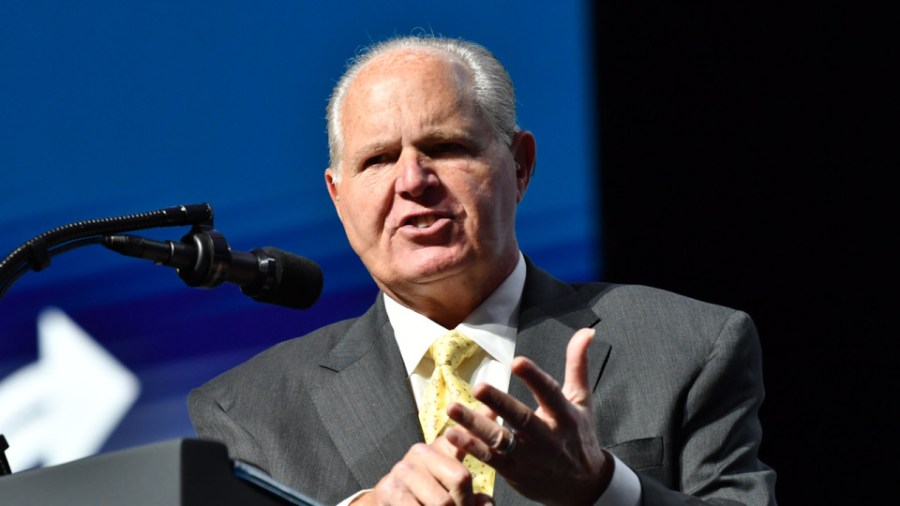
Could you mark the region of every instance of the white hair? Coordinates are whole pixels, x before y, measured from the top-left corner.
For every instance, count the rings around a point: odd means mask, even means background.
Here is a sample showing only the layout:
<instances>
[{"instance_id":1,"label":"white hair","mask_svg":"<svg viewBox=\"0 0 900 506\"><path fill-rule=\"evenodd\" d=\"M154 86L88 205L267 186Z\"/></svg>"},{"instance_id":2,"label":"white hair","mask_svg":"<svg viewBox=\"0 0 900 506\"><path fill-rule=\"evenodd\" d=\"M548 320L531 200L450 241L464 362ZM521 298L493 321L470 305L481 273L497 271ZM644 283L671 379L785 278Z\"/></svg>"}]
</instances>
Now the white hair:
<instances>
[{"instance_id":1,"label":"white hair","mask_svg":"<svg viewBox=\"0 0 900 506\"><path fill-rule=\"evenodd\" d=\"M407 36L387 40L371 46L349 62L347 69L333 90L327 106L326 114L330 162L336 181L340 179L342 159L343 139L341 120L342 106L348 89L353 80L366 65L377 57L399 49L417 49L441 55L462 64L471 72L473 85L474 101L479 112L489 124L498 140L510 145L517 130L515 94L512 82L506 70L491 52L482 46L469 41L432 36Z\"/></svg>"}]
</instances>

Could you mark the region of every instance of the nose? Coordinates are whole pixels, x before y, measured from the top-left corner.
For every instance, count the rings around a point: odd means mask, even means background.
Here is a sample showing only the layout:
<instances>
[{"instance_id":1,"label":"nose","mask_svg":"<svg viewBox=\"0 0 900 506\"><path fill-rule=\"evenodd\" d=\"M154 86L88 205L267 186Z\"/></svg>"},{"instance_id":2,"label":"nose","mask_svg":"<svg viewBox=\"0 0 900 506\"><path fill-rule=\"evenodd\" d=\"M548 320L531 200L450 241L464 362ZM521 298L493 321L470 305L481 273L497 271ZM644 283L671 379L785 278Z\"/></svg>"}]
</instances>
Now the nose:
<instances>
[{"instance_id":1,"label":"nose","mask_svg":"<svg viewBox=\"0 0 900 506\"><path fill-rule=\"evenodd\" d=\"M402 155L398 161L397 167L399 171L395 183L396 192L408 198L416 198L420 197L426 193L428 189L438 184L438 180L437 176L431 168L425 165L418 152L412 151Z\"/></svg>"}]
</instances>

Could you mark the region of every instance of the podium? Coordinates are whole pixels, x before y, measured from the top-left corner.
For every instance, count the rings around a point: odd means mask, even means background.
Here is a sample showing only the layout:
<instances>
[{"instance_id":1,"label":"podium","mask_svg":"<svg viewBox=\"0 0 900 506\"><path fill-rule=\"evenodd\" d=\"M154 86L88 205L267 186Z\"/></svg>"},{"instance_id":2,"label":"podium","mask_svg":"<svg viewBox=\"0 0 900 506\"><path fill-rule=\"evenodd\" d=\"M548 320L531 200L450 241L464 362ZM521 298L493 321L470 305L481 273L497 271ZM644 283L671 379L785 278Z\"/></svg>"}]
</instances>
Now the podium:
<instances>
[{"instance_id":1,"label":"podium","mask_svg":"<svg viewBox=\"0 0 900 506\"><path fill-rule=\"evenodd\" d=\"M210 505L279 506L294 504L309 506L323 506L316 501L275 481L255 468L229 459L226 447L221 443L197 439L178 439L94 456L55 466L19 472L0 477L0 505L31 506L79 505L108 506Z\"/></svg>"}]
</instances>

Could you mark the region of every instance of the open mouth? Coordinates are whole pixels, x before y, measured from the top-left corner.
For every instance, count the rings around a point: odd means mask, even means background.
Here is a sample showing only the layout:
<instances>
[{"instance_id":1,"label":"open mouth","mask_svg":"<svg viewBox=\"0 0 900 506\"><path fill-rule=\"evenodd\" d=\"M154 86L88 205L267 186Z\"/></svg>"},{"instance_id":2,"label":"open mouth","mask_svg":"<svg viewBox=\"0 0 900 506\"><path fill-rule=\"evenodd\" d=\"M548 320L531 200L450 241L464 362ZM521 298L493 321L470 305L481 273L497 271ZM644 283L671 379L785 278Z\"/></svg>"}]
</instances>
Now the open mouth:
<instances>
[{"instance_id":1,"label":"open mouth","mask_svg":"<svg viewBox=\"0 0 900 506\"><path fill-rule=\"evenodd\" d=\"M438 217L432 214L424 215L415 216L411 217L405 221L404 226L411 226L416 228L421 229L427 228L434 224L438 219Z\"/></svg>"}]
</instances>

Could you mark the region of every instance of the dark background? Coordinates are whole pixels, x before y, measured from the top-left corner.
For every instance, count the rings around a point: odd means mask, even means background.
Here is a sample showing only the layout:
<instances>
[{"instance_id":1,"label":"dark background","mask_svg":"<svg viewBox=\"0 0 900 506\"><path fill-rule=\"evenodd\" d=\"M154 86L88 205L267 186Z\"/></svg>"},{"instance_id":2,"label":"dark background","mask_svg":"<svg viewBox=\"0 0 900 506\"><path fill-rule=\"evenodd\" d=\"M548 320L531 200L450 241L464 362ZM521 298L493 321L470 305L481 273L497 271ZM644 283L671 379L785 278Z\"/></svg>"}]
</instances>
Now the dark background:
<instances>
[{"instance_id":1,"label":"dark background","mask_svg":"<svg viewBox=\"0 0 900 506\"><path fill-rule=\"evenodd\" d=\"M888 66L896 67L875 21L886 16L858 6L836 9L820 5L792 6L706 1L702 2L601 2L596 8L596 50L601 164L602 238L607 281L652 285L748 311L756 322L762 340L767 397L761 412L764 431L761 458L778 471L777 496L781 504L875 504L893 477L877 477L890 468L895 390L893 342L897 335L886 327L896 301L889 279L886 244L896 232L895 210L888 214L886 196L898 164L886 152L889 87L884 82Z\"/></svg>"}]
</instances>

